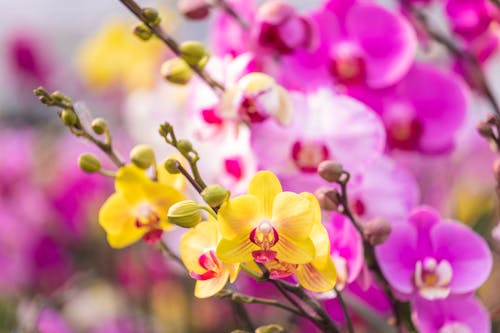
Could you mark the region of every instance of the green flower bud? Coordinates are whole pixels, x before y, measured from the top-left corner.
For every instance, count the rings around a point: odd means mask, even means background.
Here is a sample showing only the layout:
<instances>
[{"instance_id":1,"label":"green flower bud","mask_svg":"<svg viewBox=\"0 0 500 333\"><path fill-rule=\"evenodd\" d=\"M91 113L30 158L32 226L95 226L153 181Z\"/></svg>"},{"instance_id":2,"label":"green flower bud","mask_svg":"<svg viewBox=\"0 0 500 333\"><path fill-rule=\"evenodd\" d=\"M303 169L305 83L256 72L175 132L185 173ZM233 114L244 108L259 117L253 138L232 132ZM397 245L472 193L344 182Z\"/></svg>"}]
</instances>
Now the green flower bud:
<instances>
[{"instance_id":1,"label":"green flower bud","mask_svg":"<svg viewBox=\"0 0 500 333\"><path fill-rule=\"evenodd\" d=\"M161 19L157 10L153 8L149 7L142 9L142 13L144 17L145 20L150 24L154 26L158 25L161 21Z\"/></svg>"},{"instance_id":2,"label":"green flower bud","mask_svg":"<svg viewBox=\"0 0 500 333\"><path fill-rule=\"evenodd\" d=\"M180 173L179 166L178 168L179 163L177 160L173 159L167 159L164 164L165 169L171 174L176 174Z\"/></svg>"},{"instance_id":3,"label":"green flower bud","mask_svg":"<svg viewBox=\"0 0 500 333\"><path fill-rule=\"evenodd\" d=\"M197 41L186 41L179 46L181 53L181 58L185 60L189 64L197 67L204 58L208 58L208 54L204 45ZM205 61L206 65L206 59Z\"/></svg>"},{"instance_id":4,"label":"green flower bud","mask_svg":"<svg viewBox=\"0 0 500 333\"><path fill-rule=\"evenodd\" d=\"M145 169L149 168L155 161L155 155L153 150L150 146L146 145L136 145L130 152L130 158L133 164L140 168Z\"/></svg>"},{"instance_id":5,"label":"green flower bud","mask_svg":"<svg viewBox=\"0 0 500 333\"><path fill-rule=\"evenodd\" d=\"M61 119L66 126L73 127L78 121L77 115L76 115L74 111L68 109L64 109L61 113Z\"/></svg>"},{"instance_id":6,"label":"green flower bud","mask_svg":"<svg viewBox=\"0 0 500 333\"><path fill-rule=\"evenodd\" d=\"M60 102L66 101L67 98L61 92L57 91L55 91L50 95L53 100Z\"/></svg>"},{"instance_id":7,"label":"green flower bud","mask_svg":"<svg viewBox=\"0 0 500 333\"><path fill-rule=\"evenodd\" d=\"M193 149L191 142L187 140L183 139L179 140L178 139L177 146L178 150L183 154L189 154Z\"/></svg>"},{"instance_id":8,"label":"green flower bud","mask_svg":"<svg viewBox=\"0 0 500 333\"><path fill-rule=\"evenodd\" d=\"M106 132L108 128L108 126L105 120L101 118L97 118L92 121L91 126L93 130L96 134L100 135Z\"/></svg>"},{"instance_id":9,"label":"green flower bud","mask_svg":"<svg viewBox=\"0 0 500 333\"><path fill-rule=\"evenodd\" d=\"M192 228L202 221L202 216L199 205L195 202L191 200L185 200L177 203L173 205L169 208L167 216L170 223L186 228Z\"/></svg>"},{"instance_id":10,"label":"green flower bud","mask_svg":"<svg viewBox=\"0 0 500 333\"><path fill-rule=\"evenodd\" d=\"M284 328L278 325L274 324L270 325L262 326L255 330L255 333L281 333L285 332Z\"/></svg>"},{"instance_id":11,"label":"green flower bud","mask_svg":"<svg viewBox=\"0 0 500 333\"><path fill-rule=\"evenodd\" d=\"M207 204L212 207L219 207L225 201L229 198L230 194L230 192L222 186L217 184L213 184L215 185L210 185L205 188L201 193L202 197Z\"/></svg>"},{"instance_id":12,"label":"green flower bud","mask_svg":"<svg viewBox=\"0 0 500 333\"><path fill-rule=\"evenodd\" d=\"M318 174L324 179L329 182L337 182L340 178L344 171L342 166L340 163L328 160L320 163L318 167Z\"/></svg>"},{"instance_id":13,"label":"green flower bud","mask_svg":"<svg viewBox=\"0 0 500 333\"><path fill-rule=\"evenodd\" d=\"M149 40L152 37L153 33L147 26L141 23L135 26L133 31L134 35L135 35L142 40L145 41Z\"/></svg>"},{"instance_id":14,"label":"green flower bud","mask_svg":"<svg viewBox=\"0 0 500 333\"><path fill-rule=\"evenodd\" d=\"M161 68L161 74L164 79L172 83L177 84L183 85L188 83L191 78L193 74L192 70L185 61L179 58L176 58L165 61L162 65Z\"/></svg>"},{"instance_id":15,"label":"green flower bud","mask_svg":"<svg viewBox=\"0 0 500 333\"><path fill-rule=\"evenodd\" d=\"M40 87L37 88L33 90L34 95L37 97L39 97L48 95L48 94L44 88L40 86Z\"/></svg>"},{"instance_id":16,"label":"green flower bud","mask_svg":"<svg viewBox=\"0 0 500 333\"><path fill-rule=\"evenodd\" d=\"M101 164L99 160L92 154L88 153L84 153L79 156L78 163L80 168L84 171L88 173L93 173L97 172L101 170Z\"/></svg>"}]
</instances>

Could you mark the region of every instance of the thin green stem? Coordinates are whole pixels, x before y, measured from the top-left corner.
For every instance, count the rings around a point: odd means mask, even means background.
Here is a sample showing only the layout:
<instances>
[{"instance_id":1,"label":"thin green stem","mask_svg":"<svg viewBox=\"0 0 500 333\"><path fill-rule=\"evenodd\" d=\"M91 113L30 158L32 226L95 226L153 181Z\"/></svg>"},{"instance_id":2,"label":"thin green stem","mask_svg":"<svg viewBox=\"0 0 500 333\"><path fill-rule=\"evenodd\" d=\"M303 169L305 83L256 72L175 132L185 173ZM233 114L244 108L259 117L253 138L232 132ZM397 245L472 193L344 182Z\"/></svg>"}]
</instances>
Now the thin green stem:
<instances>
[{"instance_id":1,"label":"thin green stem","mask_svg":"<svg viewBox=\"0 0 500 333\"><path fill-rule=\"evenodd\" d=\"M163 240L161 241L160 241L158 245L160 250L162 250L167 256L173 260L183 268L186 270L188 270L187 269L181 259L181 258L176 255Z\"/></svg>"},{"instance_id":2,"label":"thin green stem","mask_svg":"<svg viewBox=\"0 0 500 333\"><path fill-rule=\"evenodd\" d=\"M163 41L170 50L178 56L180 56L181 52L177 43L160 25L153 25L145 18L143 14L142 9L134 0L118 0L125 6L156 35L159 39ZM225 88L222 84L213 79L207 72L197 66L188 63L191 69L207 84L211 87L217 92L223 92Z\"/></svg>"}]
</instances>

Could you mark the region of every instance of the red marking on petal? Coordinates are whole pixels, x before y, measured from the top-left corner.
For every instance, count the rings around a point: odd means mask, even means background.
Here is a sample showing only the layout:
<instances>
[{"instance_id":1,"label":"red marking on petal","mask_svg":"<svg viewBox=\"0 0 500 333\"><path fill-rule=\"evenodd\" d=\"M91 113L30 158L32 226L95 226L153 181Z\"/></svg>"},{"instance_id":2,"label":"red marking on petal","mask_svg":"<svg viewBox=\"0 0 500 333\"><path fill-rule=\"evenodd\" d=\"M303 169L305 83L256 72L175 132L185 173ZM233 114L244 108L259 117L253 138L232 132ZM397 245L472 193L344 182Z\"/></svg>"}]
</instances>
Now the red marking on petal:
<instances>
[{"instance_id":1,"label":"red marking on petal","mask_svg":"<svg viewBox=\"0 0 500 333\"><path fill-rule=\"evenodd\" d=\"M302 172L309 173L316 173L318 165L323 161L328 159L330 154L328 148L324 143L316 142L312 142L296 141L292 147L292 158L295 164Z\"/></svg>"},{"instance_id":2,"label":"red marking on petal","mask_svg":"<svg viewBox=\"0 0 500 333\"><path fill-rule=\"evenodd\" d=\"M161 229L153 229L145 234L143 237L143 238L146 243L151 245L154 244L158 243L161 239L162 238L163 230Z\"/></svg>"},{"instance_id":3,"label":"red marking on petal","mask_svg":"<svg viewBox=\"0 0 500 333\"><path fill-rule=\"evenodd\" d=\"M361 216L365 214L366 209L364 204L362 200L358 199L355 199L352 205L351 209L359 216Z\"/></svg>"},{"instance_id":4,"label":"red marking on petal","mask_svg":"<svg viewBox=\"0 0 500 333\"><path fill-rule=\"evenodd\" d=\"M204 281L207 280L217 277L219 275L214 271L207 271L207 272L200 274L198 274L194 272L190 272L190 276L195 279Z\"/></svg>"},{"instance_id":5,"label":"red marking on petal","mask_svg":"<svg viewBox=\"0 0 500 333\"><path fill-rule=\"evenodd\" d=\"M271 269L270 272L269 278L272 279L283 279L293 275L293 271L276 269Z\"/></svg>"},{"instance_id":6,"label":"red marking on petal","mask_svg":"<svg viewBox=\"0 0 500 333\"><path fill-rule=\"evenodd\" d=\"M229 157L224 160L224 167L227 173L239 180L242 177L243 173L243 166L242 168L243 163L241 157L239 156L231 156L233 157Z\"/></svg>"},{"instance_id":7,"label":"red marking on petal","mask_svg":"<svg viewBox=\"0 0 500 333\"><path fill-rule=\"evenodd\" d=\"M214 108L208 108L210 109L205 109L201 111L201 113L203 120L209 124L217 125L221 125L223 123L223 119L217 115Z\"/></svg>"},{"instance_id":8,"label":"red marking on petal","mask_svg":"<svg viewBox=\"0 0 500 333\"><path fill-rule=\"evenodd\" d=\"M269 262L275 259L277 255L277 253L276 251L268 250L257 250L252 252L252 255L255 261L259 263L264 263Z\"/></svg>"}]
</instances>

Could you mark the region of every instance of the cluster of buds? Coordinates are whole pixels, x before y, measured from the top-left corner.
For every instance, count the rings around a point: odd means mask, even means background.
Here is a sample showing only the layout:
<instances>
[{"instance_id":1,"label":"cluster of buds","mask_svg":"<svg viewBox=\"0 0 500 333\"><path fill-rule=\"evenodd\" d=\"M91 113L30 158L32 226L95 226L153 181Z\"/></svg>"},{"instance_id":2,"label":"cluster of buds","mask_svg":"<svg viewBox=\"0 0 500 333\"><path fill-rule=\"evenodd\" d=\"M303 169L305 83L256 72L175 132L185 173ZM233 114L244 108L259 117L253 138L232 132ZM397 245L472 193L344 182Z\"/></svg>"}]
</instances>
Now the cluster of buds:
<instances>
[{"instance_id":1,"label":"cluster of buds","mask_svg":"<svg viewBox=\"0 0 500 333\"><path fill-rule=\"evenodd\" d=\"M142 9L141 14L143 18L144 22L139 24L135 26L133 32L135 36L144 41L146 41L152 38L153 34L149 26L153 27L159 25L161 22L161 18L157 10L153 8L148 7Z\"/></svg>"},{"instance_id":2,"label":"cluster of buds","mask_svg":"<svg viewBox=\"0 0 500 333\"><path fill-rule=\"evenodd\" d=\"M202 43L195 41L187 41L179 45L180 56L178 57L170 59L164 62L161 67L161 75L168 82L181 85L187 84L193 75L193 67L201 69L207 64L210 56L205 47Z\"/></svg>"}]
</instances>

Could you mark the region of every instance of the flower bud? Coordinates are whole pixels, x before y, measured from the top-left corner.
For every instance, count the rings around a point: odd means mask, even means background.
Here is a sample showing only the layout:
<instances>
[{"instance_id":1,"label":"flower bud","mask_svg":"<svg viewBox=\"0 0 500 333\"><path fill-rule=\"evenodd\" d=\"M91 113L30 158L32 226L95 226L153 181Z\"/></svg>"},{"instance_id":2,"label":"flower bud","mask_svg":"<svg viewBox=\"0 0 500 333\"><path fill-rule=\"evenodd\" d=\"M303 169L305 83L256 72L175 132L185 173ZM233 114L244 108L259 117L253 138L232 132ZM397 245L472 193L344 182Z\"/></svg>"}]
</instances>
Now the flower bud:
<instances>
[{"instance_id":1,"label":"flower bud","mask_svg":"<svg viewBox=\"0 0 500 333\"><path fill-rule=\"evenodd\" d=\"M173 205L169 208L167 216L170 223L186 228L192 228L202 221L202 216L199 205L195 202L191 200L185 200L177 203Z\"/></svg>"},{"instance_id":2,"label":"flower bud","mask_svg":"<svg viewBox=\"0 0 500 333\"><path fill-rule=\"evenodd\" d=\"M150 146L146 145L136 145L130 152L130 158L133 164L140 168L145 169L149 168L153 164L155 160L155 155L153 150Z\"/></svg>"},{"instance_id":3,"label":"flower bud","mask_svg":"<svg viewBox=\"0 0 500 333\"><path fill-rule=\"evenodd\" d=\"M40 87L37 88L33 90L33 92L36 97L40 97L48 95L48 94L44 88L40 86Z\"/></svg>"},{"instance_id":4,"label":"flower bud","mask_svg":"<svg viewBox=\"0 0 500 333\"><path fill-rule=\"evenodd\" d=\"M91 124L91 127L96 134L100 135L106 132L108 128L108 126L105 120L101 118L97 118L93 120Z\"/></svg>"},{"instance_id":5,"label":"flower bud","mask_svg":"<svg viewBox=\"0 0 500 333\"><path fill-rule=\"evenodd\" d=\"M145 20L146 21L150 24L154 26L158 25L161 21L161 19L158 12L155 8L147 7L142 9L142 13Z\"/></svg>"},{"instance_id":6,"label":"flower bud","mask_svg":"<svg viewBox=\"0 0 500 333\"><path fill-rule=\"evenodd\" d=\"M489 123L485 122L481 122L476 126L477 130L481 136L488 138L492 137L493 136L493 132L492 125Z\"/></svg>"},{"instance_id":7,"label":"flower bud","mask_svg":"<svg viewBox=\"0 0 500 333\"><path fill-rule=\"evenodd\" d=\"M71 127L75 125L77 123L78 119L74 111L68 109L64 109L61 113L61 119L63 123L67 126Z\"/></svg>"},{"instance_id":8,"label":"flower bud","mask_svg":"<svg viewBox=\"0 0 500 333\"><path fill-rule=\"evenodd\" d=\"M212 207L219 207L225 201L229 198L230 194L230 192L222 186L217 184L213 184L215 185L210 185L205 188L201 193L202 197L207 204Z\"/></svg>"},{"instance_id":9,"label":"flower bud","mask_svg":"<svg viewBox=\"0 0 500 333\"><path fill-rule=\"evenodd\" d=\"M389 236L392 230L391 226L389 222L380 218L376 218L371 220L366 223L363 229L364 236L367 241L374 246L379 245L385 242Z\"/></svg>"},{"instance_id":10,"label":"flower bud","mask_svg":"<svg viewBox=\"0 0 500 333\"><path fill-rule=\"evenodd\" d=\"M332 189L325 187L323 187L316 190L315 195L322 209L328 211L336 211L338 207L340 204L340 194L339 194L337 189Z\"/></svg>"},{"instance_id":11,"label":"flower bud","mask_svg":"<svg viewBox=\"0 0 500 333\"><path fill-rule=\"evenodd\" d=\"M66 101L67 98L61 92L57 91L55 91L50 95L53 100L60 102Z\"/></svg>"},{"instance_id":12,"label":"flower bud","mask_svg":"<svg viewBox=\"0 0 500 333\"><path fill-rule=\"evenodd\" d=\"M134 35L135 35L142 40L145 41L149 40L152 37L153 33L147 26L141 23L135 26L133 31Z\"/></svg>"},{"instance_id":13,"label":"flower bud","mask_svg":"<svg viewBox=\"0 0 500 333\"><path fill-rule=\"evenodd\" d=\"M205 0L180 0L178 3L178 9L180 13L189 19L196 20L201 20L206 18L209 14L211 5L209 1Z\"/></svg>"},{"instance_id":14,"label":"flower bud","mask_svg":"<svg viewBox=\"0 0 500 333\"><path fill-rule=\"evenodd\" d=\"M197 41L186 41L179 46L181 53L180 57L186 61L189 65L198 66L202 61L205 65L208 57L208 55L205 46L201 43Z\"/></svg>"},{"instance_id":15,"label":"flower bud","mask_svg":"<svg viewBox=\"0 0 500 333\"><path fill-rule=\"evenodd\" d=\"M79 167L84 171L88 173L93 173L97 172L101 170L101 163L93 154L87 153L80 155L78 161Z\"/></svg>"},{"instance_id":16,"label":"flower bud","mask_svg":"<svg viewBox=\"0 0 500 333\"><path fill-rule=\"evenodd\" d=\"M173 159L167 159L164 164L164 166L168 173L172 174L176 174L180 173L179 167L179 163L177 160Z\"/></svg>"},{"instance_id":17,"label":"flower bud","mask_svg":"<svg viewBox=\"0 0 500 333\"><path fill-rule=\"evenodd\" d=\"M328 160L321 162L318 166L318 174L324 179L329 182L337 182L344 171L342 166L340 163Z\"/></svg>"},{"instance_id":18,"label":"flower bud","mask_svg":"<svg viewBox=\"0 0 500 333\"><path fill-rule=\"evenodd\" d=\"M193 149L191 142L187 140L183 139L179 140L178 139L177 146L178 150L183 154L189 154Z\"/></svg>"},{"instance_id":19,"label":"flower bud","mask_svg":"<svg viewBox=\"0 0 500 333\"><path fill-rule=\"evenodd\" d=\"M170 59L164 62L161 67L161 74L164 79L172 83L177 84L183 85L188 83L191 78L193 74L192 70L187 63L183 60L179 58L173 58L175 59Z\"/></svg>"},{"instance_id":20,"label":"flower bud","mask_svg":"<svg viewBox=\"0 0 500 333\"><path fill-rule=\"evenodd\" d=\"M273 324L271 325L261 326L255 330L255 333L281 333L285 332L284 328L279 325Z\"/></svg>"}]
</instances>

